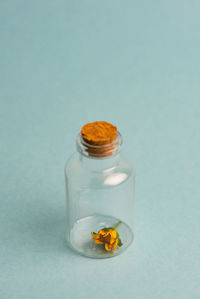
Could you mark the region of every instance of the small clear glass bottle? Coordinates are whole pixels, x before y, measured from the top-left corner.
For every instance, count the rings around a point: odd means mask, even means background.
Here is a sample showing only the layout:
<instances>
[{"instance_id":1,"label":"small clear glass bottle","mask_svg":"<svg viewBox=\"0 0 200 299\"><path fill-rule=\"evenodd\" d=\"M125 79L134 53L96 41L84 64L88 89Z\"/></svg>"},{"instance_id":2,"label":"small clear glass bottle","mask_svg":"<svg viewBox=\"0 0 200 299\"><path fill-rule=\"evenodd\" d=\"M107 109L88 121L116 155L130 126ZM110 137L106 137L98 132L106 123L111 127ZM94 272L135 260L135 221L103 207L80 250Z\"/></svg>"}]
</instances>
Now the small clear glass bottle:
<instances>
[{"instance_id":1,"label":"small clear glass bottle","mask_svg":"<svg viewBox=\"0 0 200 299\"><path fill-rule=\"evenodd\" d=\"M133 239L134 203L134 172L133 167L127 159L121 156L122 138L121 134L117 131L117 136L112 143L98 146L87 143L82 137L81 133L78 134L76 142L77 146L77 150L68 161L65 168L67 204L67 240L71 248L84 255L93 258L106 258L115 256L121 253L132 243ZM121 246L117 246L116 250L106 251L104 245L95 242L91 234L93 232L97 233L104 228L108 229L112 228L116 229L121 242Z\"/></svg>"}]
</instances>

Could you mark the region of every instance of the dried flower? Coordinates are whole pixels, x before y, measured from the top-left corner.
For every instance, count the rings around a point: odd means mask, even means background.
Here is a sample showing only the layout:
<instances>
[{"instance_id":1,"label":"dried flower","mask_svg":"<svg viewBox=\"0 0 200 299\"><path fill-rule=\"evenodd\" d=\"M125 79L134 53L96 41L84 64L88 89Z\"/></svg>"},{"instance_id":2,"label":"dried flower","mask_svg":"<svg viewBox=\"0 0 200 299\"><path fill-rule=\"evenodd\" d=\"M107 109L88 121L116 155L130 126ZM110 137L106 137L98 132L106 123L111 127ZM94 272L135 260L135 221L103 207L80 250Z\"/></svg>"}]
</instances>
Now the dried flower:
<instances>
[{"instance_id":1,"label":"dried flower","mask_svg":"<svg viewBox=\"0 0 200 299\"><path fill-rule=\"evenodd\" d=\"M99 231L98 233L92 232L91 234L93 238L94 241L98 244L104 244L105 246L106 251L110 251L113 249L115 252L117 248L117 244L118 246L122 246L122 243L119 237L119 235L117 231L115 230L116 226L118 226L121 222L113 228L112 227L108 228L104 228L100 230Z\"/></svg>"}]
</instances>

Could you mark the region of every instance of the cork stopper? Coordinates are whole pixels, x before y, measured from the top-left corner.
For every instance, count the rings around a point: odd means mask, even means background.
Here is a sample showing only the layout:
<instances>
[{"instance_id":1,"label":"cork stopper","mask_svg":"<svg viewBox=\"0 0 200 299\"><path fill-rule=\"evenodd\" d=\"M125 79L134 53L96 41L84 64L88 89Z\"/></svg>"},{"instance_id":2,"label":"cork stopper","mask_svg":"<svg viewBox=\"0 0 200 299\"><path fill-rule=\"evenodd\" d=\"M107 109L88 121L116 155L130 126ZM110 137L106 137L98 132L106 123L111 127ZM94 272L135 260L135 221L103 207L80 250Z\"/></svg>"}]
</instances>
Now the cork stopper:
<instances>
[{"instance_id":1,"label":"cork stopper","mask_svg":"<svg viewBox=\"0 0 200 299\"><path fill-rule=\"evenodd\" d=\"M117 128L113 125L107 122L103 121L94 121L96 122L88 123L82 127L81 131L82 137L88 144L97 145L104 145L112 143L116 138L117 134Z\"/></svg>"},{"instance_id":2,"label":"cork stopper","mask_svg":"<svg viewBox=\"0 0 200 299\"><path fill-rule=\"evenodd\" d=\"M88 123L82 127L81 132L82 139L88 144L88 148L87 150L89 155L91 156L100 157L104 157L112 155L113 150L114 152L115 146L114 141L116 140L117 136L117 127L105 121L94 121L96 122Z\"/></svg>"}]
</instances>

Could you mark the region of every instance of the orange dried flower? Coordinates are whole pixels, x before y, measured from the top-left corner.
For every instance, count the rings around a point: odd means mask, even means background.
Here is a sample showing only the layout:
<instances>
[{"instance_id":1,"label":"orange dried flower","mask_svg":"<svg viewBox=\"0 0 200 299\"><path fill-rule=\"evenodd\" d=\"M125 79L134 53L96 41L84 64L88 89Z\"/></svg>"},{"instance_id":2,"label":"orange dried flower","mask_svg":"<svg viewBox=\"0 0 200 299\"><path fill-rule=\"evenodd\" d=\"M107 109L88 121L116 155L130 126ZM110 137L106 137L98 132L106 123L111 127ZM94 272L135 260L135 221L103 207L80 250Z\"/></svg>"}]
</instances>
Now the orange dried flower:
<instances>
[{"instance_id":1,"label":"orange dried flower","mask_svg":"<svg viewBox=\"0 0 200 299\"><path fill-rule=\"evenodd\" d=\"M117 231L113 228L103 228L97 233L92 232L91 234L93 238L94 241L98 244L104 244L105 246L106 251L110 251L113 249L115 252L117 248L117 244L118 246L122 246L122 244Z\"/></svg>"}]
</instances>

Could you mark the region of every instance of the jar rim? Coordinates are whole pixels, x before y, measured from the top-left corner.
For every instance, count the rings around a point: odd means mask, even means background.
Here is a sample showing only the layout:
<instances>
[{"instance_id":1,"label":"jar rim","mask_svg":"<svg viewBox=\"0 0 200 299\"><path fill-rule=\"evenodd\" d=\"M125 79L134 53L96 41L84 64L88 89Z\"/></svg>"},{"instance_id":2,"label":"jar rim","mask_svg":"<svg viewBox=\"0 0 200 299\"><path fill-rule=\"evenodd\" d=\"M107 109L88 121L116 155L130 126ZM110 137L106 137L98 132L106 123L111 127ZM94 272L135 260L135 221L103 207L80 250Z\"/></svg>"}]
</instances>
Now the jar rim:
<instances>
[{"instance_id":1,"label":"jar rim","mask_svg":"<svg viewBox=\"0 0 200 299\"><path fill-rule=\"evenodd\" d=\"M122 136L118 130L115 140L111 143L102 145L93 145L86 142L83 138L81 132L77 135L76 142L77 149L79 153L86 157L91 158L101 159L104 158L109 158L109 157L117 155L121 150L121 145L122 147L123 141Z\"/></svg>"}]
</instances>

